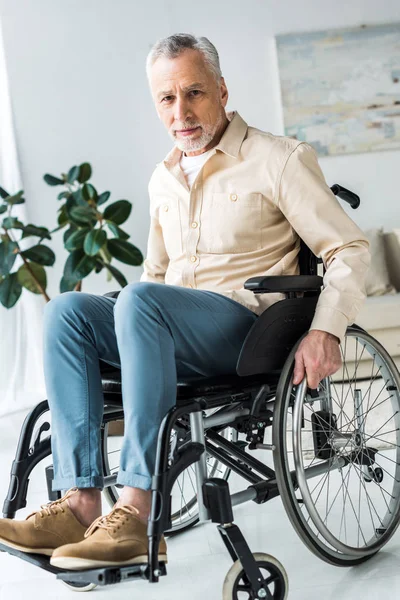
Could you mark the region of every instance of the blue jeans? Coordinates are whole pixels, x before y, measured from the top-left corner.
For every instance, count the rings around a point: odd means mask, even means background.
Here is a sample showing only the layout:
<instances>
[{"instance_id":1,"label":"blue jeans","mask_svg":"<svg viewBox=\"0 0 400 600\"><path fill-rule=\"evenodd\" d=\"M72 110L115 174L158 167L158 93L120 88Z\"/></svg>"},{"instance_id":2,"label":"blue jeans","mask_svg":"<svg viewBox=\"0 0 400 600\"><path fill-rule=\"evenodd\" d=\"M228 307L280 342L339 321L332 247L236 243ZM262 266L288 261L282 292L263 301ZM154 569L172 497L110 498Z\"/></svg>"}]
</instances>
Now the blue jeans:
<instances>
[{"instance_id":1,"label":"blue jeans","mask_svg":"<svg viewBox=\"0 0 400 600\"><path fill-rule=\"evenodd\" d=\"M100 441L100 432L104 405L99 360L121 368L125 431L121 452L117 483L146 490L150 489L155 463L157 435L163 417L176 401L177 378L186 376L203 377L236 372L237 359L244 340L257 315L237 302L218 293L150 282L137 282L124 287L117 299L81 292L65 292L52 300L45 306L44 325L44 372L52 425L52 448L54 471L53 490L66 490L72 486L104 488Z\"/></svg>"}]
</instances>

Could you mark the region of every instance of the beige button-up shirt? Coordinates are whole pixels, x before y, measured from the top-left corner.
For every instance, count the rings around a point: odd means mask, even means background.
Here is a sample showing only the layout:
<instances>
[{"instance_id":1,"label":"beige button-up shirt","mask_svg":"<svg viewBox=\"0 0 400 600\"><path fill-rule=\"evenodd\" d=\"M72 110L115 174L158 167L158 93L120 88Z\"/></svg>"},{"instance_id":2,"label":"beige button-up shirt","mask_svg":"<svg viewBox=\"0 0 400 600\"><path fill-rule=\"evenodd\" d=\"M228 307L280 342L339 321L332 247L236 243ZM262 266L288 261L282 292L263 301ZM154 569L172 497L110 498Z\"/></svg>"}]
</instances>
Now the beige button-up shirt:
<instances>
[{"instance_id":1,"label":"beige button-up shirt","mask_svg":"<svg viewBox=\"0 0 400 600\"><path fill-rule=\"evenodd\" d=\"M367 239L343 209L325 181L314 150L306 143L283 136L276 136L248 126L237 112L227 113L229 123L218 145L214 147L190 189L179 164L182 152L176 147L157 165L149 184L151 222L143 274L139 280L213 291L237 301L259 315L273 303L284 298L283 294L256 294L244 288L244 282L251 277L267 275L291 275L299 273L297 258L301 237L314 253L322 258L327 269L322 290L311 327L332 333L342 339L348 324L353 323L365 297L365 277L370 259Z\"/></svg>"}]
</instances>

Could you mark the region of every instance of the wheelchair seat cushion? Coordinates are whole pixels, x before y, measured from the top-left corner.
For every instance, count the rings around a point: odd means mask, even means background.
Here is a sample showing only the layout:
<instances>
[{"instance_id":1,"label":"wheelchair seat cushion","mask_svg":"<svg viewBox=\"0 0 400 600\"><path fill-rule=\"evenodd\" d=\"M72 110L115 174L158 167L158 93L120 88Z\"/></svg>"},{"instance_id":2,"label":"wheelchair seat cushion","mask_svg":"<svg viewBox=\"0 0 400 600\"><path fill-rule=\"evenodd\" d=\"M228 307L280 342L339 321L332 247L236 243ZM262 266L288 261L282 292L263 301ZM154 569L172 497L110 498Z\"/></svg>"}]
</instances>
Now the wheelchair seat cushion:
<instances>
[{"instance_id":1,"label":"wheelchair seat cushion","mask_svg":"<svg viewBox=\"0 0 400 600\"><path fill-rule=\"evenodd\" d=\"M252 387L270 380L273 374L252 376L247 377L240 376L235 373L231 374L217 375L209 377L190 377L178 379L177 384L177 403L181 400L185 400L193 398L197 396L204 396L226 391L227 393L238 391L248 386ZM120 394L122 393L121 376L121 370L112 366L102 363L101 367L103 392Z\"/></svg>"}]
</instances>

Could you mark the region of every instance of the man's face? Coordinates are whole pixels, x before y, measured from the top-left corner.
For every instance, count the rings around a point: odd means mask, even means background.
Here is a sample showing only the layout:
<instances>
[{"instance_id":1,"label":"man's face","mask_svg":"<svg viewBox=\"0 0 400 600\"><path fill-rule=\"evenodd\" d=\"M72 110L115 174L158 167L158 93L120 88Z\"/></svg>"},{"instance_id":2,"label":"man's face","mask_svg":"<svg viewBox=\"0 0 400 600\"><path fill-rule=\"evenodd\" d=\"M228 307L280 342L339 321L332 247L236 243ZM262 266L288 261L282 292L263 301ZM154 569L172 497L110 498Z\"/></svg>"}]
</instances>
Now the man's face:
<instances>
[{"instance_id":1,"label":"man's face","mask_svg":"<svg viewBox=\"0 0 400 600\"><path fill-rule=\"evenodd\" d=\"M226 125L225 107L228 99L228 92L223 78L218 82L205 62L201 53L195 50L186 50L176 58L170 59L163 57L158 58L152 67L150 81L151 90L158 115L166 127L176 146L189 156L193 156L203 153L213 146L212 142Z\"/></svg>"}]
</instances>

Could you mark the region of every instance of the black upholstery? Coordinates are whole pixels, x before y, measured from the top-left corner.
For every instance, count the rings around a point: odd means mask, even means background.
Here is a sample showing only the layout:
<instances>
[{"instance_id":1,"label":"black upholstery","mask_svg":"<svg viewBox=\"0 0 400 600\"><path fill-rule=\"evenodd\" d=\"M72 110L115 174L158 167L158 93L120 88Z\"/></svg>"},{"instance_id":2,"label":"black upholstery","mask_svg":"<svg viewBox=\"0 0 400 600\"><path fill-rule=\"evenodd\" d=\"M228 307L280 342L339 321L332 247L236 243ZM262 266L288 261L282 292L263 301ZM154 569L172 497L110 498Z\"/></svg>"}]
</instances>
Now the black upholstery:
<instances>
[{"instance_id":1,"label":"black upholstery","mask_svg":"<svg viewBox=\"0 0 400 600\"><path fill-rule=\"evenodd\" d=\"M254 323L246 337L238 359L236 370L240 376L247 376L274 371L282 368L287 357L295 344L309 328L314 315L316 304L319 296L296 298L283 300L274 304L263 312Z\"/></svg>"},{"instance_id":2,"label":"black upholstery","mask_svg":"<svg viewBox=\"0 0 400 600\"><path fill-rule=\"evenodd\" d=\"M204 396L215 393L224 391L231 392L238 391L249 385L254 385L258 383L263 383L271 379L266 375L259 375L257 378L253 377L243 377L236 374L227 374L208 377L193 377L178 380L177 391L177 400L182 399L191 398L197 396ZM118 394L122 394L121 377L121 372L119 369L102 362L101 367L103 392L107 393Z\"/></svg>"}]
</instances>

